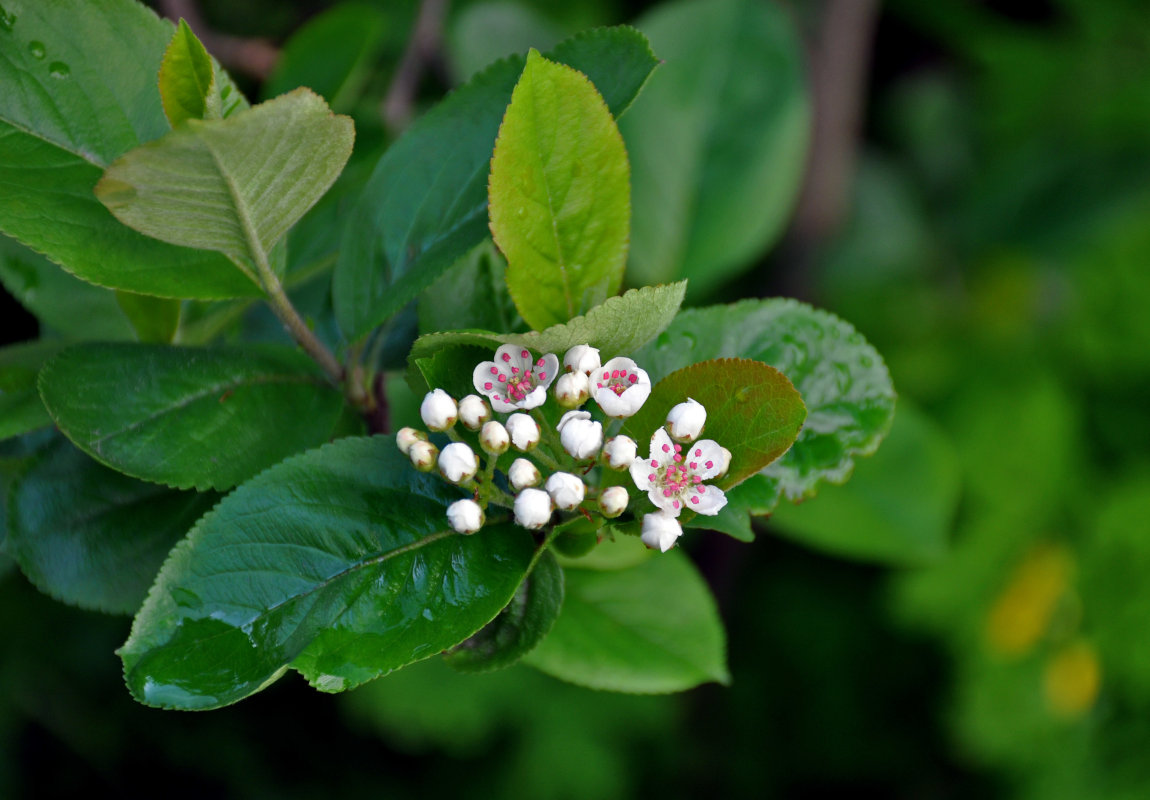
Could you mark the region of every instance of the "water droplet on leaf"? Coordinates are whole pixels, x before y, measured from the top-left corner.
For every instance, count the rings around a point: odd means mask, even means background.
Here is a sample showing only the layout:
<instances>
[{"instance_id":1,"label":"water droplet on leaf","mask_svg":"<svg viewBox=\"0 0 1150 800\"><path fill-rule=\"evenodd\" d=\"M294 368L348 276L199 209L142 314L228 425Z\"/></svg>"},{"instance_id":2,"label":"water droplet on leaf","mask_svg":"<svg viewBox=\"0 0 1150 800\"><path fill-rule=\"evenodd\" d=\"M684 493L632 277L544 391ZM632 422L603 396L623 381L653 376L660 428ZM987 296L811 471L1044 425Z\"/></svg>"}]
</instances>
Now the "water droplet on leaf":
<instances>
[{"instance_id":1,"label":"water droplet on leaf","mask_svg":"<svg viewBox=\"0 0 1150 800\"><path fill-rule=\"evenodd\" d=\"M70 69L67 64L57 61L51 63L49 66L49 74L56 79L67 79L70 75Z\"/></svg>"},{"instance_id":2,"label":"water droplet on leaf","mask_svg":"<svg viewBox=\"0 0 1150 800\"><path fill-rule=\"evenodd\" d=\"M42 60L45 57L46 51L44 44L38 41L31 41L28 46L29 51L34 58L38 60Z\"/></svg>"},{"instance_id":3,"label":"water droplet on leaf","mask_svg":"<svg viewBox=\"0 0 1150 800\"><path fill-rule=\"evenodd\" d=\"M11 32L12 31L17 18L15 14L9 12L2 6L0 6L0 30L7 32Z\"/></svg>"}]
</instances>

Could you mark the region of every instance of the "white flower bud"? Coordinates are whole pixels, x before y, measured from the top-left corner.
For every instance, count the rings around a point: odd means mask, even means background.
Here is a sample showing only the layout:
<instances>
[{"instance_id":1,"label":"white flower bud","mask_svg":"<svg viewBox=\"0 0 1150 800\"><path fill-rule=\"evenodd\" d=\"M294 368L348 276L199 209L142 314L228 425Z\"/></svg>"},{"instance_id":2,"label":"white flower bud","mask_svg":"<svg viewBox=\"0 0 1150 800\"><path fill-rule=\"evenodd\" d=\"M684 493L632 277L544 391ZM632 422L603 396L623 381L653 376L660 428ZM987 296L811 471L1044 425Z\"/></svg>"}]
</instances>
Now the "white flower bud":
<instances>
[{"instance_id":1,"label":"white flower bud","mask_svg":"<svg viewBox=\"0 0 1150 800\"><path fill-rule=\"evenodd\" d=\"M707 413L703 405L689 398L686 402L678 404L671 409L666 418L666 427L672 438L681 442L692 442L700 435L705 425Z\"/></svg>"},{"instance_id":2,"label":"white flower bud","mask_svg":"<svg viewBox=\"0 0 1150 800\"><path fill-rule=\"evenodd\" d=\"M555 383L555 396L562 407L573 409L582 405L590 398L590 382L586 374L582 372L572 372L561 375Z\"/></svg>"},{"instance_id":3,"label":"white flower bud","mask_svg":"<svg viewBox=\"0 0 1150 800\"><path fill-rule=\"evenodd\" d=\"M586 345L577 345L568 350L564 357L564 366L566 371L588 374L600 368L600 350Z\"/></svg>"},{"instance_id":4,"label":"white flower bud","mask_svg":"<svg viewBox=\"0 0 1150 800\"><path fill-rule=\"evenodd\" d=\"M525 458L518 458L512 464L508 473L508 478L512 487L517 492L525 488L535 486L541 481L541 475L535 464Z\"/></svg>"},{"instance_id":5,"label":"white flower bud","mask_svg":"<svg viewBox=\"0 0 1150 800\"><path fill-rule=\"evenodd\" d=\"M458 412L455 401L442 389L437 388L426 394L422 402L420 410L421 418L430 430L437 431L444 431L450 428L455 424Z\"/></svg>"},{"instance_id":6,"label":"white flower bud","mask_svg":"<svg viewBox=\"0 0 1150 800\"><path fill-rule=\"evenodd\" d=\"M423 472L429 472L435 468L436 463L439 452L437 447L433 444L425 440L418 440L413 443L408 451L408 455L416 469Z\"/></svg>"},{"instance_id":7,"label":"white flower bud","mask_svg":"<svg viewBox=\"0 0 1150 800\"><path fill-rule=\"evenodd\" d=\"M484 423L480 436L480 444L484 451L490 454L498 455L507 451L510 441L509 433L505 427L497 421L492 420Z\"/></svg>"},{"instance_id":8,"label":"white flower bud","mask_svg":"<svg viewBox=\"0 0 1150 800\"><path fill-rule=\"evenodd\" d=\"M618 471L628 469L637 456L637 445L634 440L626 436L621 435L612 438L607 441L603 449L603 453L609 467Z\"/></svg>"},{"instance_id":9,"label":"white flower bud","mask_svg":"<svg viewBox=\"0 0 1150 800\"><path fill-rule=\"evenodd\" d=\"M683 532L680 524L676 518L661 511L648 514L643 517L641 539L647 547L665 552L671 548Z\"/></svg>"},{"instance_id":10,"label":"white flower bud","mask_svg":"<svg viewBox=\"0 0 1150 800\"><path fill-rule=\"evenodd\" d=\"M458 484L465 482L474 477L479 468L479 459L467 444L459 442L454 442L445 447L439 457L438 464L441 475L451 483Z\"/></svg>"},{"instance_id":11,"label":"white flower bud","mask_svg":"<svg viewBox=\"0 0 1150 800\"><path fill-rule=\"evenodd\" d=\"M582 480L576 476L566 472L558 472L551 475L548 479L545 486L547 492L557 507L563 510L571 510L575 508L583 501L585 494L585 486Z\"/></svg>"},{"instance_id":12,"label":"white flower bud","mask_svg":"<svg viewBox=\"0 0 1150 800\"><path fill-rule=\"evenodd\" d=\"M480 429L484 423L491 419L492 414L487 402L477 395L471 394L463 397L459 404L459 418L467 428L474 431Z\"/></svg>"},{"instance_id":13,"label":"white flower bud","mask_svg":"<svg viewBox=\"0 0 1150 800\"><path fill-rule=\"evenodd\" d=\"M418 441L427 441L427 434L423 432L410 427L403 427L396 433L396 443L399 450L405 454L408 454L413 444Z\"/></svg>"},{"instance_id":14,"label":"white flower bud","mask_svg":"<svg viewBox=\"0 0 1150 800\"><path fill-rule=\"evenodd\" d=\"M719 470L715 476L715 480L726 475L729 469L732 456L731 452L727 449L723 447L720 447L721 459Z\"/></svg>"},{"instance_id":15,"label":"white flower bud","mask_svg":"<svg viewBox=\"0 0 1150 800\"><path fill-rule=\"evenodd\" d=\"M477 532L484 525L485 517L482 508L474 501L470 499L461 499L451 504L447 509L447 515L449 523L454 530L463 534L469 534Z\"/></svg>"},{"instance_id":16,"label":"white flower bud","mask_svg":"<svg viewBox=\"0 0 1150 800\"><path fill-rule=\"evenodd\" d=\"M517 495L514 502L514 512L516 524L526 528L535 529L543 527L550 519L552 511L552 501L547 492L533 488L525 488Z\"/></svg>"},{"instance_id":17,"label":"white flower bud","mask_svg":"<svg viewBox=\"0 0 1150 800\"><path fill-rule=\"evenodd\" d=\"M561 419L557 426L562 446L574 459L581 460L595 457L599 453L603 440L603 431L602 424L596 421L592 421L590 413L583 411L568 411Z\"/></svg>"},{"instance_id":18,"label":"white flower bud","mask_svg":"<svg viewBox=\"0 0 1150 800\"><path fill-rule=\"evenodd\" d=\"M616 518L628 507L629 499L627 490L622 486L617 485L606 488L600 494L598 500L599 509L606 518Z\"/></svg>"},{"instance_id":19,"label":"white flower bud","mask_svg":"<svg viewBox=\"0 0 1150 800\"><path fill-rule=\"evenodd\" d=\"M540 428L533 418L526 414L520 413L514 413L507 419L506 426L512 444L517 450L525 452L535 447L540 442Z\"/></svg>"}]
</instances>

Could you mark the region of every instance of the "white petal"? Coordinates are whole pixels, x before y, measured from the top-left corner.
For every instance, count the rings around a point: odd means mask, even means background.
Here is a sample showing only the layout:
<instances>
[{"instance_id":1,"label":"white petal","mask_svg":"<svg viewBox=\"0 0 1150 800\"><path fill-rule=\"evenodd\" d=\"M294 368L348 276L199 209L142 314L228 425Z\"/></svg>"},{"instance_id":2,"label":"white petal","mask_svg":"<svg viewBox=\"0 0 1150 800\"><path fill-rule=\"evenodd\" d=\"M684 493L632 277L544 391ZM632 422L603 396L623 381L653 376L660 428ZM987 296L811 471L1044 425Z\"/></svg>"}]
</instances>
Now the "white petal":
<instances>
[{"instance_id":1,"label":"white petal","mask_svg":"<svg viewBox=\"0 0 1150 800\"><path fill-rule=\"evenodd\" d=\"M495 389L497 377L490 372L492 367L499 368L493 361L485 361L476 366L473 372L473 384L477 392L490 396ZM486 388L487 382L492 384L490 389Z\"/></svg>"},{"instance_id":2,"label":"white petal","mask_svg":"<svg viewBox=\"0 0 1150 800\"><path fill-rule=\"evenodd\" d=\"M650 480L650 475L656 471L651 466L649 458L636 457L632 462L629 468L630 474L637 488L641 491L647 491L654 486L654 482Z\"/></svg>"},{"instance_id":3,"label":"white petal","mask_svg":"<svg viewBox=\"0 0 1150 800\"><path fill-rule=\"evenodd\" d=\"M651 438L650 447L651 460L658 460L662 466L672 463L675 454L674 449L674 444L666 430L660 426Z\"/></svg>"},{"instance_id":4,"label":"white petal","mask_svg":"<svg viewBox=\"0 0 1150 800\"><path fill-rule=\"evenodd\" d=\"M518 405L506 402L499 396L493 393L488 395L493 408L496 412L505 413L517 411L520 407Z\"/></svg>"},{"instance_id":5,"label":"white petal","mask_svg":"<svg viewBox=\"0 0 1150 800\"><path fill-rule=\"evenodd\" d=\"M536 376L539 381L541 386L546 390L558 376L559 372L559 362L558 357L554 354L546 354L540 359L544 362L542 368L538 364L534 367Z\"/></svg>"},{"instance_id":6,"label":"white petal","mask_svg":"<svg viewBox=\"0 0 1150 800\"><path fill-rule=\"evenodd\" d=\"M690 446L684 445L685 461L695 474L701 476L704 480L708 480L720 474L723 464L722 448L713 440L699 440Z\"/></svg>"},{"instance_id":7,"label":"white petal","mask_svg":"<svg viewBox=\"0 0 1150 800\"><path fill-rule=\"evenodd\" d=\"M678 509L675 506L676 497L665 497L662 490L653 486L648 492L648 497L655 506L661 509L666 514L673 517L678 517L682 509L682 504L680 501Z\"/></svg>"},{"instance_id":8,"label":"white petal","mask_svg":"<svg viewBox=\"0 0 1150 800\"><path fill-rule=\"evenodd\" d=\"M530 357L523 358L521 354L525 350L521 346L508 344L504 344L497 348L495 356L495 361L497 365L502 367L510 373L512 367L518 368L520 374L531 368L531 362Z\"/></svg>"},{"instance_id":9,"label":"white petal","mask_svg":"<svg viewBox=\"0 0 1150 800\"><path fill-rule=\"evenodd\" d=\"M693 489L686 506L702 515L716 515L727 504L727 498L722 490L714 486L704 486L702 494Z\"/></svg>"},{"instance_id":10,"label":"white petal","mask_svg":"<svg viewBox=\"0 0 1150 800\"><path fill-rule=\"evenodd\" d=\"M547 395L547 388L544 386L537 386L534 390L518 403L516 407L528 410L540 406L546 401Z\"/></svg>"},{"instance_id":11,"label":"white petal","mask_svg":"<svg viewBox=\"0 0 1150 800\"><path fill-rule=\"evenodd\" d=\"M617 395L609 388L605 386L594 390L594 398L596 402L608 417L617 418L623 418L631 415L629 412L630 404L621 396Z\"/></svg>"}]
</instances>

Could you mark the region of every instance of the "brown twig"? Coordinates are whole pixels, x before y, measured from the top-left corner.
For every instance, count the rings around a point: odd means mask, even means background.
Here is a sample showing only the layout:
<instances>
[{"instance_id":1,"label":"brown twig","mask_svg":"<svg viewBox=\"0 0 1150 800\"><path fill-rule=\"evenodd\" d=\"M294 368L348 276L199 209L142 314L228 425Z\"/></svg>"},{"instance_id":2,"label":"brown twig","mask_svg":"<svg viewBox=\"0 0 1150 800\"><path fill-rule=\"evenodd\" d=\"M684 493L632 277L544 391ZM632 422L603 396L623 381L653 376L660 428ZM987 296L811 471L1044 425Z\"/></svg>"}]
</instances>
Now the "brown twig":
<instances>
[{"instance_id":1,"label":"brown twig","mask_svg":"<svg viewBox=\"0 0 1150 800\"><path fill-rule=\"evenodd\" d=\"M279 57L279 50L267 39L239 37L220 33L211 29L204 19L195 0L159 0L158 5L163 14L174 21L183 18L193 30L207 49L225 68L246 74L263 82L269 77Z\"/></svg>"},{"instance_id":2,"label":"brown twig","mask_svg":"<svg viewBox=\"0 0 1150 800\"><path fill-rule=\"evenodd\" d=\"M412 33L382 105L382 116L389 131L394 135L402 130L411 119L416 93L425 68L436 61L439 57L442 44L443 28L449 4L448 0L422 0L419 11Z\"/></svg>"}]
</instances>

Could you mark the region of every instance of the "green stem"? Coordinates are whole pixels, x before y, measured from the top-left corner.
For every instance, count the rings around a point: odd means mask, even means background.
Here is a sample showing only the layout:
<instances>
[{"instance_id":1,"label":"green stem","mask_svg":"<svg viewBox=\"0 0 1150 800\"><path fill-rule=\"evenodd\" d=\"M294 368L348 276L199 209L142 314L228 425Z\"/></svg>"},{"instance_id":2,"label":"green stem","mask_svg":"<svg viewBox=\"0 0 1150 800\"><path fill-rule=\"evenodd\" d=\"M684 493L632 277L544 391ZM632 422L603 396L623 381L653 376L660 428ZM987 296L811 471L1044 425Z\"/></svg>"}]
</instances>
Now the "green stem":
<instances>
[{"instance_id":1,"label":"green stem","mask_svg":"<svg viewBox=\"0 0 1150 800\"><path fill-rule=\"evenodd\" d=\"M555 459L545 451L537 447L535 450L530 452L529 455L533 456L543 462L550 469L554 471L566 471L564 467Z\"/></svg>"}]
</instances>

